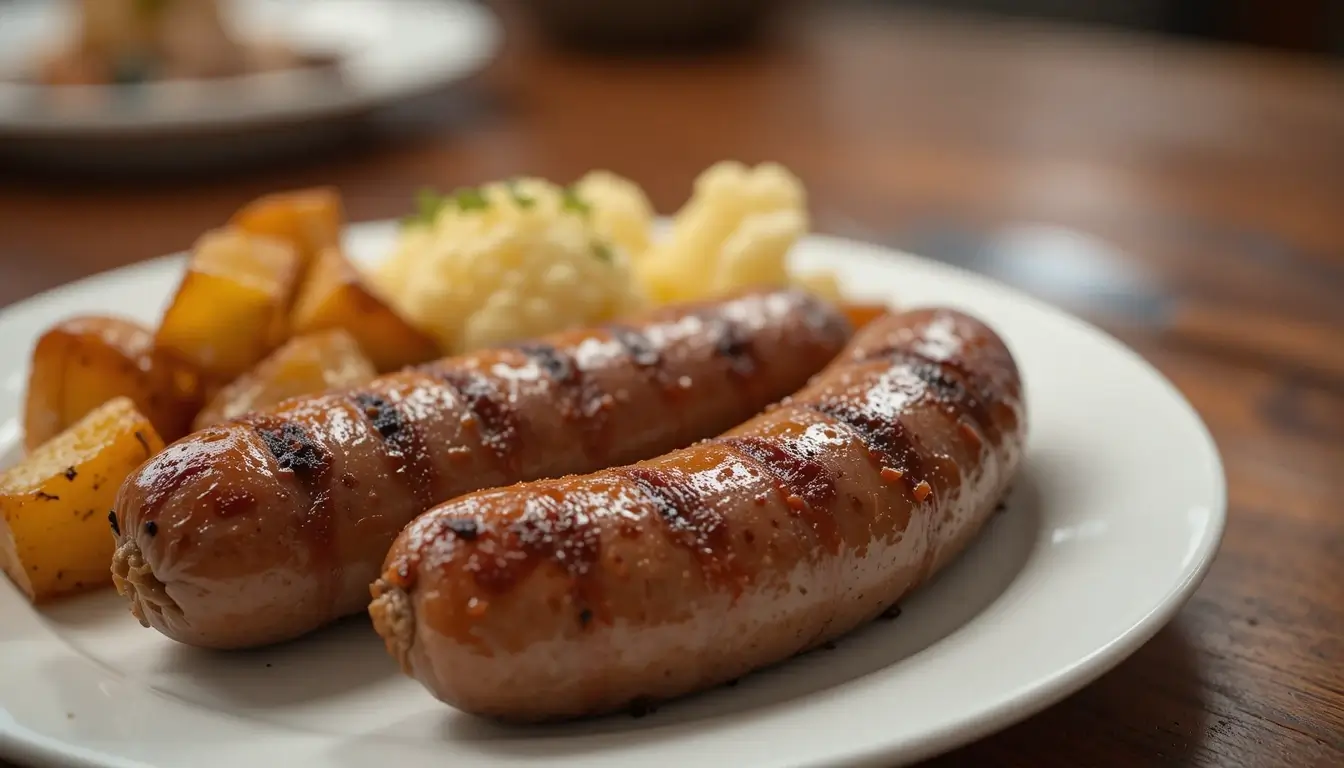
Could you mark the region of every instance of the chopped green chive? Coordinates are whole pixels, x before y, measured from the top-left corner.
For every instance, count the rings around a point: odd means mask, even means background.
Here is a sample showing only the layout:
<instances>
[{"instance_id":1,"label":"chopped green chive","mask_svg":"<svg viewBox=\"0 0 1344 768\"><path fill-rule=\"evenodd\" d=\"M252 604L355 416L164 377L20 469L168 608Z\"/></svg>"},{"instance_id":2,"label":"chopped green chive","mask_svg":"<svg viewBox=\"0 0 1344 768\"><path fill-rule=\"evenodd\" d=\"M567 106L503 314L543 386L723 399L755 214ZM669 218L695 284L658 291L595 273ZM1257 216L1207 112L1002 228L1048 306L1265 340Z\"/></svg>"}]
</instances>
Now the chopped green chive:
<instances>
[{"instance_id":1,"label":"chopped green chive","mask_svg":"<svg viewBox=\"0 0 1344 768\"><path fill-rule=\"evenodd\" d=\"M537 200L533 197L528 195L518 188L516 180L510 180L506 185L513 200L518 207L524 209L531 209L535 204Z\"/></svg>"},{"instance_id":2,"label":"chopped green chive","mask_svg":"<svg viewBox=\"0 0 1344 768\"><path fill-rule=\"evenodd\" d=\"M591 206L579 197L576 191L571 187L566 187L562 193L562 206L563 210L577 213L581 215L588 215L591 211Z\"/></svg>"},{"instance_id":3,"label":"chopped green chive","mask_svg":"<svg viewBox=\"0 0 1344 768\"><path fill-rule=\"evenodd\" d=\"M478 210L483 210L489 208L489 203L483 192L477 188L472 188L468 187L459 189L454 192L453 201L461 211Z\"/></svg>"}]
</instances>

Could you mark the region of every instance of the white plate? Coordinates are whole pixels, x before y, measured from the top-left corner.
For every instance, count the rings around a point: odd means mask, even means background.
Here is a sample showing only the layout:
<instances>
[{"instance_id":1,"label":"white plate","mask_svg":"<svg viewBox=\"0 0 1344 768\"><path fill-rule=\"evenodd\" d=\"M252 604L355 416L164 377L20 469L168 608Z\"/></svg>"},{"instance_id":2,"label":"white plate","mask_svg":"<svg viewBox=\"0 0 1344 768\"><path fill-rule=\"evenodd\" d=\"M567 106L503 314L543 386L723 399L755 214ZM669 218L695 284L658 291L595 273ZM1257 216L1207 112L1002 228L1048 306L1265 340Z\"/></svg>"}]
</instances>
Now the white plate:
<instances>
[{"instance_id":1,"label":"white plate","mask_svg":"<svg viewBox=\"0 0 1344 768\"><path fill-rule=\"evenodd\" d=\"M311 140L324 124L450 84L478 70L496 51L502 34L495 17L484 5L470 0L230 0L223 6L231 23L247 37L280 38L306 50L338 53L341 58L339 87L312 72L286 71L208 81L156 82L132 86L69 86L54 88L12 81L15 74L27 70L34 55L62 38L71 27L71 0L18 0L0 4L0 137L17 149L71 147L110 154L117 148L156 146L159 153L180 146L201 154L214 147L225 153L248 142L261 143L297 136Z\"/></svg>"},{"instance_id":2,"label":"white plate","mask_svg":"<svg viewBox=\"0 0 1344 768\"><path fill-rule=\"evenodd\" d=\"M438 704L397 670L361 617L287 646L229 655L188 649L138 626L113 594L99 593L36 613L8 583L0 585L0 749L17 760L85 766L230 767L245 765L393 766L487 766L545 761L548 766L893 764L928 757L1021 720L1085 685L1134 651L1170 619L1199 583L1218 547L1225 515L1224 479L1217 451L1198 417L1172 386L1132 352L1088 325L983 278L916 258L848 241L813 236L796 249L800 262L839 269L846 285L861 296L964 307L997 327L1018 357L1026 382L1031 420L1027 457L1009 503L968 552L925 589L903 603L900 617L862 629L830 650L811 653L721 689L665 705L642 720L625 716L545 728L508 728L481 721ZM180 258L169 258L94 277L19 304L0 314L0 358L9 368L0 402L3 447L10 461L17 455L16 417L30 344L46 325L70 314L104 310L153 321L179 278ZM375 258L389 248L392 224L354 226L347 245L362 258Z\"/></svg>"}]
</instances>

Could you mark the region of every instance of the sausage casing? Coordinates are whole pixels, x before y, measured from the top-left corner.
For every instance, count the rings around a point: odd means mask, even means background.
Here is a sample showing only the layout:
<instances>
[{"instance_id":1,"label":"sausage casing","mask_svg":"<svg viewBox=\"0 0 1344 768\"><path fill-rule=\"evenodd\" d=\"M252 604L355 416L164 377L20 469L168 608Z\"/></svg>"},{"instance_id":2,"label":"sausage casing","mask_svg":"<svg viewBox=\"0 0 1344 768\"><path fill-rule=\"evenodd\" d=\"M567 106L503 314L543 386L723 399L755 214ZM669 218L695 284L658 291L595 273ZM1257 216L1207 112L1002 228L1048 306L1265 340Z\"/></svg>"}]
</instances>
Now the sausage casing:
<instances>
[{"instance_id":1,"label":"sausage casing","mask_svg":"<svg viewBox=\"0 0 1344 768\"><path fill-rule=\"evenodd\" d=\"M564 333L508 348L465 355L378 379L363 389L294 401L199 432L170 446L124 482L111 520L119 544L113 565L115 581L140 621L183 643L220 649L256 646L289 639L368 606L369 589L395 536L414 517L434 504L482 488L591 470L646 458L727 429L800 387L839 352L852 332L838 310L803 292L762 288L720 301L660 310L624 325Z\"/></svg>"},{"instance_id":2,"label":"sausage casing","mask_svg":"<svg viewBox=\"0 0 1344 768\"><path fill-rule=\"evenodd\" d=\"M930 309L883 316L869 323L831 365L797 394L720 437L632 466L478 492L437 507L406 528L391 550L369 610L391 653L439 699L470 712L511 720L532 721L600 713L709 687L829 641L880 614L956 556L983 526L1017 469L1025 438L1026 416L1018 370L1004 342L990 328L958 311Z\"/></svg>"}]
</instances>

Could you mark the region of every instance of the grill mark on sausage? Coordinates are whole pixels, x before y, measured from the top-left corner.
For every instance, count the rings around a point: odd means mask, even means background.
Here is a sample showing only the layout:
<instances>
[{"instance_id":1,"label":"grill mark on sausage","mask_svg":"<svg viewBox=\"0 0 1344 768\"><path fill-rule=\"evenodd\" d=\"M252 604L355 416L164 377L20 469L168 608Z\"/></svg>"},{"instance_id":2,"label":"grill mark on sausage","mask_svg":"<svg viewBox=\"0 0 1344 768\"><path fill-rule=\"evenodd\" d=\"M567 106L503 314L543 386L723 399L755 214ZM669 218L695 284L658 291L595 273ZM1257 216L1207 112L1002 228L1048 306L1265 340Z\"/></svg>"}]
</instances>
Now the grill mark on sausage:
<instances>
[{"instance_id":1,"label":"grill mark on sausage","mask_svg":"<svg viewBox=\"0 0 1344 768\"><path fill-rule=\"evenodd\" d=\"M754 436L718 439L719 443L759 467L775 481L791 514L802 518L809 523L821 543L830 550L836 549L841 543L840 532L828 505L837 496L836 479L833 471L818 460L820 452L800 441L777 438L770 439Z\"/></svg>"},{"instance_id":2,"label":"grill mark on sausage","mask_svg":"<svg viewBox=\"0 0 1344 768\"><path fill-rule=\"evenodd\" d=\"M393 465L393 472L411 491L423 507L429 507L437 500L435 490L438 475L427 441L415 421L406 417L396 403L374 392L364 391L351 394L349 398L359 412L382 439L386 455ZM350 487L343 476L342 484Z\"/></svg>"},{"instance_id":3,"label":"grill mark on sausage","mask_svg":"<svg viewBox=\"0 0 1344 768\"><path fill-rule=\"evenodd\" d=\"M512 471L516 471L519 430L517 412L506 396L489 377L473 369L442 366L431 366L428 371L453 390L463 404L478 427L481 443Z\"/></svg>"},{"instance_id":4,"label":"grill mark on sausage","mask_svg":"<svg viewBox=\"0 0 1344 768\"><path fill-rule=\"evenodd\" d=\"M253 428L276 460L281 470L289 470L309 485L330 466L331 456L318 444L302 425L295 421L276 417L265 417L254 421Z\"/></svg>"},{"instance_id":5,"label":"grill mark on sausage","mask_svg":"<svg viewBox=\"0 0 1344 768\"><path fill-rule=\"evenodd\" d=\"M718 440L723 444L761 467L792 495L813 506L823 506L836 497L836 478L832 470L819 461L819 451L814 447L810 447L801 441L745 436Z\"/></svg>"},{"instance_id":6,"label":"grill mark on sausage","mask_svg":"<svg viewBox=\"0 0 1344 768\"><path fill-rule=\"evenodd\" d=\"M401 413L389 401L375 393L365 391L353 393L350 398L381 437L385 440L389 440L395 437L406 425Z\"/></svg>"},{"instance_id":7,"label":"grill mark on sausage","mask_svg":"<svg viewBox=\"0 0 1344 768\"><path fill-rule=\"evenodd\" d=\"M808 294L802 294L798 301L800 319L805 326L832 345L843 344L853 329L847 317L836 311L826 303Z\"/></svg>"},{"instance_id":8,"label":"grill mark on sausage","mask_svg":"<svg viewBox=\"0 0 1344 768\"><path fill-rule=\"evenodd\" d=\"M639 499L649 504L666 528L672 542L690 551L707 578L717 582L738 583L737 575L731 567L731 543L727 523L723 514L690 477L665 470L635 465L609 470L610 474L629 482L637 492Z\"/></svg>"},{"instance_id":9,"label":"grill mark on sausage","mask_svg":"<svg viewBox=\"0 0 1344 768\"><path fill-rule=\"evenodd\" d=\"M633 363L640 368L658 368L662 363L662 357L661 352L645 333L629 326L618 324L612 324L607 327L613 338Z\"/></svg>"},{"instance_id":10,"label":"grill mark on sausage","mask_svg":"<svg viewBox=\"0 0 1344 768\"><path fill-rule=\"evenodd\" d=\"M740 323L728 317L718 316L711 323L714 354L726 361L731 374L740 377L749 377L758 369L758 362L752 339L752 334Z\"/></svg>"},{"instance_id":11,"label":"grill mark on sausage","mask_svg":"<svg viewBox=\"0 0 1344 768\"><path fill-rule=\"evenodd\" d=\"M446 525L447 529L452 532L455 536L465 541L471 541L476 539L480 532L480 527L475 518L453 518L448 521Z\"/></svg>"},{"instance_id":12,"label":"grill mark on sausage","mask_svg":"<svg viewBox=\"0 0 1344 768\"><path fill-rule=\"evenodd\" d=\"M323 446L298 422L275 415L257 415L246 420L276 460L282 472L291 472L309 495L309 506L300 523L300 533L307 543L322 585L322 599L329 602L335 595L340 568L333 516L333 499L329 475L333 462L332 454ZM245 506L247 499L239 499Z\"/></svg>"},{"instance_id":13,"label":"grill mark on sausage","mask_svg":"<svg viewBox=\"0 0 1344 768\"><path fill-rule=\"evenodd\" d=\"M865 404L851 398L838 396L823 398L815 402L800 404L804 408L819 413L851 431L867 449L871 459L883 468L898 472L901 480L913 491L923 479L927 471L927 458L910 433L904 422L897 418L889 420L881 417Z\"/></svg>"},{"instance_id":14,"label":"grill mark on sausage","mask_svg":"<svg viewBox=\"0 0 1344 768\"><path fill-rule=\"evenodd\" d=\"M565 419L580 426L580 434L586 453L590 456L604 456L610 452L609 425L607 416L611 406L611 396L579 367L571 355L549 344L539 343L527 343L516 347L542 369L555 385L557 392L557 409Z\"/></svg>"},{"instance_id":15,"label":"grill mark on sausage","mask_svg":"<svg viewBox=\"0 0 1344 768\"><path fill-rule=\"evenodd\" d=\"M580 373L571 357L561 351L553 345L539 342L534 342L515 345L517 349L534 362L558 385L565 386L577 384L580 378Z\"/></svg>"},{"instance_id":16,"label":"grill mark on sausage","mask_svg":"<svg viewBox=\"0 0 1344 768\"><path fill-rule=\"evenodd\" d=\"M501 532L494 530L479 530L468 540L482 556L474 558L466 565L476 584L484 590L498 594L511 590L542 563L552 562L570 578L571 595L578 606L598 610L598 618L603 619L601 596L595 592L599 581L586 577L593 571L601 550L601 526L588 511L600 502L590 494L575 492L566 493L551 487L538 489L522 499L522 513ZM463 538L459 530L449 527L458 538Z\"/></svg>"},{"instance_id":17,"label":"grill mark on sausage","mask_svg":"<svg viewBox=\"0 0 1344 768\"><path fill-rule=\"evenodd\" d=\"M674 377L665 367L666 359L661 345L653 341L647 331L620 324L609 324L606 328L638 370L646 376L648 380L657 385L662 396L670 400L680 399L683 391L679 377Z\"/></svg>"},{"instance_id":18,"label":"grill mark on sausage","mask_svg":"<svg viewBox=\"0 0 1344 768\"><path fill-rule=\"evenodd\" d=\"M964 364L948 359L935 359L904 348L887 348L862 357L862 361L889 360L895 366L899 365L928 387L926 398L936 403L951 415L967 417L996 443L1002 434L990 410L990 403L996 399L988 390L987 382L973 374Z\"/></svg>"}]
</instances>

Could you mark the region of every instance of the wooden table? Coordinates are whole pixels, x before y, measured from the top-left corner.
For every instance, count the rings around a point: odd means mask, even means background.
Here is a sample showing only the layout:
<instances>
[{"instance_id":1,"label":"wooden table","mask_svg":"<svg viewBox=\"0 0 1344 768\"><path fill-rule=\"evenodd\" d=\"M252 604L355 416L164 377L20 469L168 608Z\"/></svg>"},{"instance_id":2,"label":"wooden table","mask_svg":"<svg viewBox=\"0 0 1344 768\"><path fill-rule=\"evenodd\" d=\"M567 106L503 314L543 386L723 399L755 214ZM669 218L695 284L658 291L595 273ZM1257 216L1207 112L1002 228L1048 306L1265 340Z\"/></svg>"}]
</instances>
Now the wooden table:
<instances>
[{"instance_id":1,"label":"wooden table","mask_svg":"<svg viewBox=\"0 0 1344 768\"><path fill-rule=\"evenodd\" d=\"M527 172L568 180L597 165L640 180L660 210L674 210L697 172L718 159L781 160L807 182L816 229L914 248L928 255L1002 269L975 254L1017 254L1003 228L1027 223L1068 229L1025 230L1073 265L1102 258L1095 284L1045 285L1050 269L1012 278L1085 315L1132 344L1176 383L1206 419L1223 454L1230 488L1230 520L1221 554L1203 586L1175 620L1132 658L1074 697L1025 723L937 761L933 765L1096 766L1173 765L1344 766L1344 75L1318 63L1250 52L1183 47L1155 39L1025 25L986 27L965 19L834 9L816 12L758 49L679 60L606 61L548 52L515 26L504 56L477 83L447 99L429 100L398 122L399 135L362 144L336 158L200 180L99 182L22 178L0 181L0 305L90 273L182 248L246 199L276 188L334 182L343 189L353 219L401 215L415 189L427 182L446 187Z\"/></svg>"}]
</instances>

